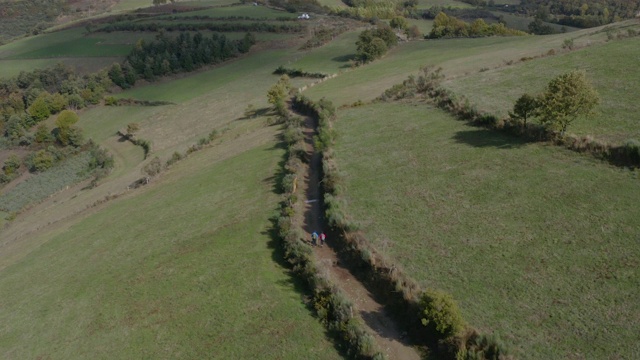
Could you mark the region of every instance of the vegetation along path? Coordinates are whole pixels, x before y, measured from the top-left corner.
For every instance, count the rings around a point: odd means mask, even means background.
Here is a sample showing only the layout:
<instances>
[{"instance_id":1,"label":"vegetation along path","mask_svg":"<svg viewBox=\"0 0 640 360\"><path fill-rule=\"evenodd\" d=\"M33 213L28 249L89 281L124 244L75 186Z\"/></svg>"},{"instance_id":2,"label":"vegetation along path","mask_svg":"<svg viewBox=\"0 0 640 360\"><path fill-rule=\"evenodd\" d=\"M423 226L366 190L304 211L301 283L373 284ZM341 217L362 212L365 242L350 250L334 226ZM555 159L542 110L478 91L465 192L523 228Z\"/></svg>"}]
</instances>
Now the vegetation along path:
<instances>
[{"instance_id":1,"label":"vegetation along path","mask_svg":"<svg viewBox=\"0 0 640 360\"><path fill-rule=\"evenodd\" d=\"M406 338L387 314L383 305L376 301L373 296L339 259L333 245L333 239L329 236L325 245L314 247L316 258L320 267L326 274L354 304L354 309L364 321L368 330L375 338L382 352L386 354L388 359L401 359L405 360L420 359L420 355L408 343ZM304 228L306 239L311 239L311 233L315 232L319 234L328 230L323 216L320 186L320 178L322 162L322 155L314 149L313 138L316 133L314 120L306 115L305 120L304 131L307 155L310 160L308 170L303 183L303 191L306 195L304 214Z\"/></svg>"}]
</instances>

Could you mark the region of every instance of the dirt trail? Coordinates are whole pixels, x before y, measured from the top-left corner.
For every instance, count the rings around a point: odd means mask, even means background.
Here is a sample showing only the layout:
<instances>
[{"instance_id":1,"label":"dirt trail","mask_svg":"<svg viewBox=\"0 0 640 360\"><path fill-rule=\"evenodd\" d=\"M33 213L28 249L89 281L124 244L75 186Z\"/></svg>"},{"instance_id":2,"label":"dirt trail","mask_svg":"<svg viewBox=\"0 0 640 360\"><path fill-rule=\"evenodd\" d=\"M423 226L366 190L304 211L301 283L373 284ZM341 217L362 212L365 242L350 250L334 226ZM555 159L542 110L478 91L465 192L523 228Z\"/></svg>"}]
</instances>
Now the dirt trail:
<instances>
[{"instance_id":1,"label":"dirt trail","mask_svg":"<svg viewBox=\"0 0 640 360\"><path fill-rule=\"evenodd\" d=\"M369 331L375 338L380 349L387 355L388 359L417 360L421 358L415 349L408 345L405 337L385 311L383 305L375 301L372 294L363 286L339 260L332 246L332 239L327 237L327 245L314 247L315 255L322 271L325 271L328 276L348 297L354 303L354 308L363 320ZM304 214L304 227L306 238L311 239L311 235L315 230L318 234L329 229L324 222L319 186L321 165L321 154L315 152L313 146L313 137L316 133L313 119L305 116L305 126L304 131L307 150L310 160L309 169L301 185L306 195Z\"/></svg>"}]
</instances>

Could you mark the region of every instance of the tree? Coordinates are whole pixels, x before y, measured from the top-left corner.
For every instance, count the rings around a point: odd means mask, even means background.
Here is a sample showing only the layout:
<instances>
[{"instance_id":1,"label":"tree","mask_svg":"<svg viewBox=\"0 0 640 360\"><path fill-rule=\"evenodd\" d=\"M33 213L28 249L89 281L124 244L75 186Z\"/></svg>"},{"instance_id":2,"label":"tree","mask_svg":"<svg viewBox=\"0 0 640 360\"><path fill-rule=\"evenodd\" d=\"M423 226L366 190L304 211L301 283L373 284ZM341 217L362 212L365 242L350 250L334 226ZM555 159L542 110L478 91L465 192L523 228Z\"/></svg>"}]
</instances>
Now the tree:
<instances>
[{"instance_id":1,"label":"tree","mask_svg":"<svg viewBox=\"0 0 640 360\"><path fill-rule=\"evenodd\" d=\"M114 63L111 67L108 73L110 78L114 84L124 89L125 88L129 87L127 83L126 82L124 74L122 70L122 68L119 63Z\"/></svg>"},{"instance_id":2,"label":"tree","mask_svg":"<svg viewBox=\"0 0 640 360\"><path fill-rule=\"evenodd\" d=\"M56 119L56 127L57 125L56 137L62 146L73 145L78 146L81 141L81 135L79 130L72 127L79 119L78 115L73 111L69 110L65 110L60 113Z\"/></svg>"},{"instance_id":3,"label":"tree","mask_svg":"<svg viewBox=\"0 0 640 360\"><path fill-rule=\"evenodd\" d=\"M552 128L559 128L564 133L567 127L577 118L581 116L586 116L592 113L593 108L599 103L599 97L596 91L588 81L584 72L580 71L574 71L561 75L551 80L542 96L540 103L540 109L541 123Z\"/></svg>"},{"instance_id":4,"label":"tree","mask_svg":"<svg viewBox=\"0 0 640 360\"><path fill-rule=\"evenodd\" d=\"M362 63L366 63L374 60L380 57L385 54L388 49L387 45L383 39L374 35L373 31L369 30L365 30L359 35L359 39L356 43L357 47L357 56L358 60Z\"/></svg>"},{"instance_id":5,"label":"tree","mask_svg":"<svg viewBox=\"0 0 640 360\"><path fill-rule=\"evenodd\" d=\"M422 34L420 30L417 25L413 25L407 29L407 33L408 37L412 39L416 39L422 37Z\"/></svg>"},{"instance_id":6,"label":"tree","mask_svg":"<svg viewBox=\"0 0 640 360\"><path fill-rule=\"evenodd\" d=\"M52 167L55 159L52 154L45 150L40 150L34 154L31 159L30 164L31 162L30 171L44 171Z\"/></svg>"},{"instance_id":7,"label":"tree","mask_svg":"<svg viewBox=\"0 0 640 360\"><path fill-rule=\"evenodd\" d=\"M401 16L397 16L393 18L392 18L390 22L390 26L395 29L398 29L404 31L408 28L409 24L406 18L405 18Z\"/></svg>"},{"instance_id":8,"label":"tree","mask_svg":"<svg viewBox=\"0 0 640 360\"><path fill-rule=\"evenodd\" d=\"M2 168L5 175L10 175L8 176L15 174L16 172L19 168L21 164L21 161L16 154L12 154L7 160L6 159Z\"/></svg>"},{"instance_id":9,"label":"tree","mask_svg":"<svg viewBox=\"0 0 640 360\"><path fill-rule=\"evenodd\" d=\"M539 111L539 102L537 98L526 93L518 99L514 105L513 112L509 112L510 117L515 120L523 120L525 129L527 126L527 119L538 115Z\"/></svg>"},{"instance_id":10,"label":"tree","mask_svg":"<svg viewBox=\"0 0 640 360\"><path fill-rule=\"evenodd\" d=\"M275 110L277 111L279 115L284 116L286 112L285 100L291 88L290 82L290 78L285 74L280 77L277 83L270 88L267 94L268 102L273 105Z\"/></svg>"},{"instance_id":11,"label":"tree","mask_svg":"<svg viewBox=\"0 0 640 360\"><path fill-rule=\"evenodd\" d=\"M459 334L463 331L466 325L464 321L457 305L451 295L437 290L427 290L421 297L420 301L421 317L421 323L431 331L436 333L445 338Z\"/></svg>"},{"instance_id":12,"label":"tree","mask_svg":"<svg viewBox=\"0 0 640 360\"><path fill-rule=\"evenodd\" d=\"M51 137L50 132L46 124L42 123L37 127L34 138L35 142L40 143L45 143L51 141Z\"/></svg>"},{"instance_id":13,"label":"tree","mask_svg":"<svg viewBox=\"0 0 640 360\"><path fill-rule=\"evenodd\" d=\"M47 119L51 114L49 107L45 98L47 96L38 96L32 104L27 108L29 114L38 122ZM41 94L46 94L45 92Z\"/></svg>"}]
</instances>

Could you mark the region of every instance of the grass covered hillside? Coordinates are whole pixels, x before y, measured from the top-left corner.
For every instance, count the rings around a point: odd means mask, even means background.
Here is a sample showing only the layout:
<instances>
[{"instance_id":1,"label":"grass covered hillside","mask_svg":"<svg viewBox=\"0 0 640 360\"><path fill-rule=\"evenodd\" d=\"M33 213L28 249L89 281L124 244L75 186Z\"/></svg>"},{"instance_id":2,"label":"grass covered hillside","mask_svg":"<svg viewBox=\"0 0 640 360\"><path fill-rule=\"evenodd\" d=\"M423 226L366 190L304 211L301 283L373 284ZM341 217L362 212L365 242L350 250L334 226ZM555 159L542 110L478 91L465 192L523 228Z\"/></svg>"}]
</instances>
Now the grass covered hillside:
<instances>
[{"instance_id":1,"label":"grass covered hillside","mask_svg":"<svg viewBox=\"0 0 640 360\"><path fill-rule=\"evenodd\" d=\"M162 106L145 106L138 103L106 107L104 100L78 111L77 127L114 157L115 168L92 189L87 182L72 181L11 213L1 213L3 220L0 238L0 358L85 358L91 356L125 358L218 358L331 359L341 358L333 343L329 341L322 326L305 305L301 288L284 266L269 229L281 197L276 194L276 174L285 152L279 147L278 126L268 126L266 92L279 77L271 73L279 65L287 62L304 39L270 51L270 41L281 42L289 34L257 34L259 44L254 53L190 73L173 74L150 83L139 81L133 89L103 94L118 99L165 101ZM120 62L140 38L152 42L156 33L97 32L88 34L84 28L74 28L13 42L0 48L5 63L14 65L2 77L33 68L33 63L22 66L20 62L39 61L50 64L72 58L84 67L106 58ZM2 187L2 198L23 195L29 183L24 178L45 180L65 169L55 166L54 170L24 175ZM151 143L149 156L145 159L143 149L115 134L133 122L139 125L138 137ZM134 191L130 185L149 174L146 169L156 158L162 170L147 186ZM22 150L24 146L3 141L0 153ZM244 112L250 102L260 112L258 116L246 117ZM56 126L56 115L41 120L50 130ZM166 162L177 157L184 158L166 169ZM272 14L275 10L262 7L256 13ZM232 40L241 38L246 32L228 36ZM64 171L65 176L76 172Z\"/></svg>"},{"instance_id":2,"label":"grass covered hillside","mask_svg":"<svg viewBox=\"0 0 640 360\"><path fill-rule=\"evenodd\" d=\"M528 139L507 134L525 132L504 119L521 93L539 94L554 76L582 69L601 96L594 117L574 121L567 131L587 136L613 144L639 138L637 93L640 22L633 20L545 36L489 36L516 32L464 16L466 23L434 13L440 5L459 15L488 12L467 1L447 0L409 2L314 0L236 3L232 0L177 1L152 7L152 1L64 1L0 0L0 40L15 36L4 28L35 34L0 45L0 359L148 358L153 359L379 359L381 353L393 358L474 359L515 359L631 359L639 353L640 275L640 181L640 147L632 140L625 148L601 148L617 167L586 153L566 150L548 133ZM488 128L471 127L435 106L472 118L475 109L497 115L474 117ZM425 39L436 23L459 38ZM310 247L313 232L327 232L329 246ZM430 78L419 71L426 65L442 68L443 79ZM493 12L519 1L503 0L488 6ZM17 9L29 9L29 18L18 14ZM461 319L455 318L455 303L459 304ZM514 13L510 22L527 20Z\"/></svg>"},{"instance_id":3,"label":"grass covered hillside","mask_svg":"<svg viewBox=\"0 0 640 360\"><path fill-rule=\"evenodd\" d=\"M497 334L511 346L512 354L521 359L633 357L640 349L634 339L640 327L639 308L636 299L639 295L638 246L640 185L637 172L613 168L585 156L468 126L429 106L381 103L340 111L335 126L338 137L335 154L344 178L349 213L375 247L387 253L424 286L447 290L458 300L464 316L472 325Z\"/></svg>"},{"instance_id":4,"label":"grass covered hillside","mask_svg":"<svg viewBox=\"0 0 640 360\"><path fill-rule=\"evenodd\" d=\"M276 199L272 175L284 152L275 148L274 129L269 127L256 141L238 140L246 148L231 156L216 149L206 150L173 167L156 186L142 193L113 202L79 218L58 231L40 234L47 242L3 268L0 283L3 307L0 311L0 347L3 358L83 358L87 356L129 358L200 358L213 356L222 358L333 359L339 358L331 344L325 340L321 325L311 317L295 289L295 284L279 265L267 231Z\"/></svg>"},{"instance_id":5,"label":"grass covered hillside","mask_svg":"<svg viewBox=\"0 0 640 360\"><path fill-rule=\"evenodd\" d=\"M631 138L640 139L640 131L637 115L640 111L640 104L634 100L640 81L640 72L631 70L637 65L635 59L640 58L640 49L637 37L624 38L613 40L601 45L589 46L559 55L533 61L522 62L515 65L494 69L455 79L446 84L455 92L466 96L481 109L503 117L511 110L516 99L524 93L536 94L543 91L549 80L558 75L574 69L585 71L589 80L598 91L601 101L594 116L578 120L568 130L581 135L590 135L615 142L622 142ZM640 29L639 24L625 29L620 29L621 33L625 35L628 30Z\"/></svg>"}]
</instances>

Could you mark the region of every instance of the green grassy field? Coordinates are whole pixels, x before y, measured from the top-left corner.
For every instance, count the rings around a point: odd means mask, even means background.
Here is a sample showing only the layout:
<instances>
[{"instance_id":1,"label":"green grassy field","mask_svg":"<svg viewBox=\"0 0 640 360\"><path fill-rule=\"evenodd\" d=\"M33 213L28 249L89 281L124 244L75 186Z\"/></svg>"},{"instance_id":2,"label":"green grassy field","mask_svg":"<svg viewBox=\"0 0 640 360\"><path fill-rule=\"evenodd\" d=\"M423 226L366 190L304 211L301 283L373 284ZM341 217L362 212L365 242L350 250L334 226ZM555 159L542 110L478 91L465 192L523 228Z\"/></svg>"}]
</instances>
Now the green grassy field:
<instances>
[{"instance_id":1,"label":"green grassy field","mask_svg":"<svg viewBox=\"0 0 640 360\"><path fill-rule=\"evenodd\" d=\"M98 213L87 216L55 235L35 250L2 270L0 278L0 347L3 358L84 358L88 355L100 358L215 358L339 359L332 345L325 338L322 327L300 300L289 275L274 260L267 229L277 200L274 194L272 176L284 151L274 148L273 133L270 141L228 159L213 157L211 151L204 151L179 164L157 184L137 195L110 203Z\"/></svg>"},{"instance_id":2,"label":"green grassy field","mask_svg":"<svg viewBox=\"0 0 640 360\"><path fill-rule=\"evenodd\" d=\"M143 8L148 8L153 6L152 1L146 0L121 0L111 9L114 11L125 11ZM239 1L233 0L200 0L180 1L180 0L175 2L179 6L187 7L202 6L221 6L239 3Z\"/></svg>"},{"instance_id":3,"label":"green grassy field","mask_svg":"<svg viewBox=\"0 0 640 360\"><path fill-rule=\"evenodd\" d=\"M640 351L637 335L640 330L639 250L636 243L640 235L640 192L639 173L614 168L585 156L554 147L525 143L518 139L479 128L470 127L427 105L378 104L340 111L335 125L338 135L336 158L345 178L348 211L375 246L387 253L424 286L443 289L454 294L467 321L485 331L496 332L510 345L517 359L591 358L631 358Z\"/></svg>"},{"instance_id":4,"label":"green grassy field","mask_svg":"<svg viewBox=\"0 0 640 360\"><path fill-rule=\"evenodd\" d=\"M120 32L85 35L86 30L77 28L48 33L32 37L25 38L0 46L0 77L9 77L17 75L21 71L30 71L36 68L44 68L52 66L58 63L62 63L74 68L81 73L88 73L97 71L118 61L128 54L139 39L152 40L156 35L149 33L130 33Z\"/></svg>"},{"instance_id":5,"label":"green grassy field","mask_svg":"<svg viewBox=\"0 0 640 360\"><path fill-rule=\"evenodd\" d=\"M241 5L242 6L222 7L218 7L202 10L179 13L171 16L179 17L200 16L207 16L215 18L236 17L246 17L262 19L290 18L295 19L298 15L298 14L281 11L263 6Z\"/></svg>"},{"instance_id":6,"label":"green grassy field","mask_svg":"<svg viewBox=\"0 0 640 360\"><path fill-rule=\"evenodd\" d=\"M587 76L600 95L601 103L597 108L594 116L584 119L578 119L569 127L569 131L583 135L589 134L599 138L619 143L631 138L640 139L640 128L637 116L640 111L640 104L635 100L640 92L640 71L628 71L636 66L636 59L640 58L640 49L637 38L627 38L581 49L555 56L522 63L516 65L474 74L470 76L458 78L446 84L451 89L470 98L472 103L478 104L479 108L504 116L510 111L516 99L525 92L533 94L542 92L549 81L554 77L572 70L584 70Z\"/></svg>"},{"instance_id":7,"label":"green grassy field","mask_svg":"<svg viewBox=\"0 0 640 360\"><path fill-rule=\"evenodd\" d=\"M183 78L151 84L119 93L118 97L148 100L161 100L170 101L177 104L160 107L149 107L129 113L120 109L103 107L90 110L81 118L92 123L96 132L113 133L128 122L138 122L141 126L139 137L152 141L154 151L164 152L172 152L176 149L184 149L206 135L212 130L233 124L243 124L244 111L250 102L259 110L268 107L266 95L267 91L279 78L271 73L291 55L287 50L273 50L236 60L210 70L190 74ZM107 120L126 113L126 117L113 123Z\"/></svg>"},{"instance_id":8,"label":"green grassy field","mask_svg":"<svg viewBox=\"0 0 640 360\"><path fill-rule=\"evenodd\" d=\"M426 9L430 8L434 6L446 7L459 8L472 8L473 6L469 4L460 1L452 0L419 0L417 8L420 9Z\"/></svg>"},{"instance_id":9,"label":"green grassy field","mask_svg":"<svg viewBox=\"0 0 640 360\"><path fill-rule=\"evenodd\" d=\"M117 33L111 34L102 33L98 34L85 35L86 31L82 28L71 29L59 31L26 38L10 43L0 47L0 59L23 59L40 58L63 57L93 57L106 56L110 57L126 55L132 48L136 41L140 38L146 38L151 39L156 35L144 34L145 35L127 33L122 35Z\"/></svg>"},{"instance_id":10,"label":"green grassy field","mask_svg":"<svg viewBox=\"0 0 640 360\"><path fill-rule=\"evenodd\" d=\"M509 61L518 61L523 57L531 57L545 54L552 49L559 52L565 39L576 38L575 45L580 46L590 43L594 45L604 42L606 35L598 29L589 29L570 33L544 36L493 37L470 39L455 39L416 41L402 44L390 50L383 58L344 74L339 77L323 83L308 90L308 95L316 99L326 97L338 105L352 103L358 100L368 101L377 97L385 90L403 81L411 74L417 74L420 67L427 65L441 66L448 79L462 79L481 70L502 67Z\"/></svg>"},{"instance_id":11,"label":"green grassy field","mask_svg":"<svg viewBox=\"0 0 640 360\"><path fill-rule=\"evenodd\" d=\"M299 68L309 72L321 72L331 74L343 71L351 67L351 60L356 56L356 41L361 30L355 30L357 31L347 32L340 35L335 39L329 43L321 47L305 51L300 51L291 62L283 65L289 68Z\"/></svg>"}]
</instances>

